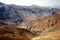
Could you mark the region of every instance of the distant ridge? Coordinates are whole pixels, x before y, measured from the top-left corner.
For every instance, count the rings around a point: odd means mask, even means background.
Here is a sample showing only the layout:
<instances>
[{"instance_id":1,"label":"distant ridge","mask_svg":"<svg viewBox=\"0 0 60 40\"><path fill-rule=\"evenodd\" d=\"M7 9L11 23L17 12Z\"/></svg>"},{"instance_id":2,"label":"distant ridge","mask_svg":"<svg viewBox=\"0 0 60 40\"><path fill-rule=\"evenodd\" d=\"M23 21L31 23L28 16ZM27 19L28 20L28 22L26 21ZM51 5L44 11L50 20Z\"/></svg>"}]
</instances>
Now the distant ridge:
<instances>
[{"instance_id":1,"label":"distant ridge","mask_svg":"<svg viewBox=\"0 0 60 40\"><path fill-rule=\"evenodd\" d=\"M23 23L26 22L27 23L28 22L36 19L40 19L52 14L54 12L58 11L60 9L55 8L43 7L39 7L38 5L38 8L35 4L35 8L33 4L33 6L22 6L12 5L8 5L0 2L0 19L2 22L3 20L5 24L7 21L7 24L11 24L14 25L11 23L15 23L15 26L17 23L17 25L21 23L22 21ZM4 4L4 5L3 6L3 4Z\"/></svg>"},{"instance_id":2,"label":"distant ridge","mask_svg":"<svg viewBox=\"0 0 60 40\"><path fill-rule=\"evenodd\" d=\"M0 2L0 6L1 5L5 3Z\"/></svg>"}]
</instances>

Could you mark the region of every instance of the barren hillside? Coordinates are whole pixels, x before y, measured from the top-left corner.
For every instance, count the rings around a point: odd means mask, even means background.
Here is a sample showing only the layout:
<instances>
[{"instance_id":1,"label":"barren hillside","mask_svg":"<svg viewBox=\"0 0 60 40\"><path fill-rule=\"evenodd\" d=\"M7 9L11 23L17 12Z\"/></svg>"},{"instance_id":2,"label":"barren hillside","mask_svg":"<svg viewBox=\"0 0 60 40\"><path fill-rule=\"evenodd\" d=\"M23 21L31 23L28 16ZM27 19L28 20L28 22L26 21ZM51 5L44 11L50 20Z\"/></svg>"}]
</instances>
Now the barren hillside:
<instances>
[{"instance_id":1,"label":"barren hillside","mask_svg":"<svg viewBox=\"0 0 60 40\"><path fill-rule=\"evenodd\" d=\"M45 30L38 36L34 38L32 38L32 40L60 40L60 12L57 12L53 14L51 16L49 16L43 19L46 19L46 20L42 21L45 22L46 25L46 22L45 21L47 21L48 23L47 23L49 26L45 26ZM47 19L49 19L47 20ZM49 20L49 22L48 21ZM44 26L43 27L44 27ZM47 28L48 27L48 28Z\"/></svg>"}]
</instances>

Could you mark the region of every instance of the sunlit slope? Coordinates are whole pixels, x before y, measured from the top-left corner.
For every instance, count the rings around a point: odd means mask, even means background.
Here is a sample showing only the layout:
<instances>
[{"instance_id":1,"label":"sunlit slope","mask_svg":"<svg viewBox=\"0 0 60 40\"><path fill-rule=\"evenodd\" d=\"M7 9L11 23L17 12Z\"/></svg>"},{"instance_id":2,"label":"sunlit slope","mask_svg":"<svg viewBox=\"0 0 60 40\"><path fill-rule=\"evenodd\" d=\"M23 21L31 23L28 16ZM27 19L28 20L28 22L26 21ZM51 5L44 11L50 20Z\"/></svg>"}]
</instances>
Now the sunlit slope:
<instances>
[{"instance_id":1,"label":"sunlit slope","mask_svg":"<svg viewBox=\"0 0 60 40\"><path fill-rule=\"evenodd\" d=\"M54 14L50 17L49 16L49 20L52 16L52 20L50 21L51 23L49 27L50 28L47 28L38 36L34 38L31 39L34 40L60 40L60 12L57 12ZM54 25L51 25L52 24Z\"/></svg>"},{"instance_id":2,"label":"sunlit slope","mask_svg":"<svg viewBox=\"0 0 60 40\"><path fill-rule=\"evenodd\" d=\"M33 38L31 39L34 40L60 40L60 27L58 30L50 32L44 32L40 34L40 36Z\"/></svg>"}]
</instances>

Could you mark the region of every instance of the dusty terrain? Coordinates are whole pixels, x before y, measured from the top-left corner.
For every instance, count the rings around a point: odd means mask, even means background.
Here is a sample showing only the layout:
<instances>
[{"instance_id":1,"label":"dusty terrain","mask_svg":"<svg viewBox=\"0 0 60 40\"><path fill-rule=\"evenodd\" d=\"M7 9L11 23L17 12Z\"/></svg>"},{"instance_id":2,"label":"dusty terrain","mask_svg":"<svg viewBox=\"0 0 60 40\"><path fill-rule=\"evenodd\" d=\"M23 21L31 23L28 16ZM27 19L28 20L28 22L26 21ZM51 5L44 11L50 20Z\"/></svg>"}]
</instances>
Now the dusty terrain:
<instances>
[{"instance_id":1,"label":"dusty terrain","mask_svg":"<svg viewBox=\"0 0 60 40\"><path fill-rule=\"evenodd\" d=\"M46 24L46 22L48 22L47 24L48 24L48 26L46 25L46 26L42 26L45 27L45 30L39 36L32 38L32 40L60 40L60 12L56 12L55 14L52 15L44 18L45 21L46 21L45 24ZM48 20L51 20L48 22ZM43 21L43 20L42 21ZM48 23L49 23L49 24ZM48 26L49 26L49 27ZM47 27L48 27L48 28Z\"/></svg>"},{"instance_id":2,"label":"dusty terrain","mask_svg":"<svg viewBox=\"0 0 60 40\"><path fill-rule=\"evenodd\" d=\"M30 32L25 29L16 28L14 27L4 26L0 26L0 40L30 40L30 38L31 37L27 36ZM26 36L26 34L27 34L27 35Z\"/></svg>"}]
</instances>

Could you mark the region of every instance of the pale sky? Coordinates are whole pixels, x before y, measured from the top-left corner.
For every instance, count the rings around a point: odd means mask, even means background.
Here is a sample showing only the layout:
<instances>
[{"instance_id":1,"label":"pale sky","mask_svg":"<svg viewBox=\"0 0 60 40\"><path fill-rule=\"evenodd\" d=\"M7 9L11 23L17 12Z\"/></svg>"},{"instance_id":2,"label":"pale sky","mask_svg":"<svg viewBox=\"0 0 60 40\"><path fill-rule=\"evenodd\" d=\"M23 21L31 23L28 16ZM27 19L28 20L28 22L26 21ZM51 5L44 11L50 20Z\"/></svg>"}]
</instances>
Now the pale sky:
<instances>
[{"instance_id":1,"label":"pale sky","mask_svg":"<svg viewBox=\"0 0 60 40\"><path fill-rule=\"evenodd\" d=\"M0 2L7 4L13 4L25 6L35 5L42 6L60 6L60 0L0 0Z\"/></svg>"}]
</instances>

